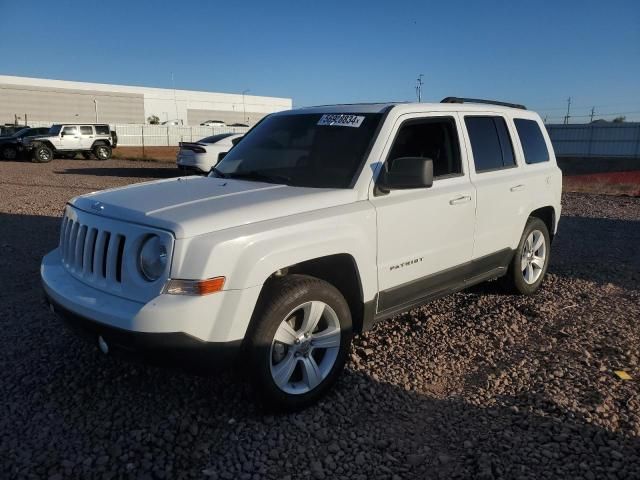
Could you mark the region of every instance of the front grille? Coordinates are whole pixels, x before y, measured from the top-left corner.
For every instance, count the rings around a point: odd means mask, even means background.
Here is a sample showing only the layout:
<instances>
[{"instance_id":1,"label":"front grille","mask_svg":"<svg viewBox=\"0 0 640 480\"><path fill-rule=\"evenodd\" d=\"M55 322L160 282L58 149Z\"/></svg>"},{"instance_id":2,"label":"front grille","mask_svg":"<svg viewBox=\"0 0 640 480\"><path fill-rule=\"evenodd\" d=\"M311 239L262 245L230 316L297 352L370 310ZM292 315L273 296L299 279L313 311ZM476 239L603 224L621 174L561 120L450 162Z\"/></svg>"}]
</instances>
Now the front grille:
<instances>
[{"instance_id":1,"label":"front grille","mask_svg":"<svg viewBox=\"0 0 640 480\"><path fill-rule=\"evenodd\" d=\"M90 277L118 283L122 283L123 259L123 254L127 238L122 232L110 231L83 224L65 216L62 223L60 245L62 260L67 269L82 277Z\"/></svg>"}]
</instances>

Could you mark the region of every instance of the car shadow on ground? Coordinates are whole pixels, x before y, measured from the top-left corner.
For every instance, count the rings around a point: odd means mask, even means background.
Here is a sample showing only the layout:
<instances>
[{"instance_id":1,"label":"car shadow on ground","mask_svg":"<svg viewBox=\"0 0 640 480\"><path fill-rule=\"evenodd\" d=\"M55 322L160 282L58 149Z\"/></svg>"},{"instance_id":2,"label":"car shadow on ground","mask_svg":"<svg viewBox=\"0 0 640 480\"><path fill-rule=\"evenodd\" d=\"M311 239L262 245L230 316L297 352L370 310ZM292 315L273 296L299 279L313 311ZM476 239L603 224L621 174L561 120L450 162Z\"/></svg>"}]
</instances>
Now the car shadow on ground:
<instances>
[{"instance_id":1,"label":"car shadow on ground","mask_svg":"<svg viewBox=\"0 0 640 480\"><path fill-rule=\"evenodd\" d=\"M55 171L56 174L71 175L83 175L119 177L140 178L153 178L157 179L170 178L188 175L189 174L175 168L166 167L168 168L130 167L90 167L86 168L68 168L64 170Z\"/></svg>"}]
</instances>

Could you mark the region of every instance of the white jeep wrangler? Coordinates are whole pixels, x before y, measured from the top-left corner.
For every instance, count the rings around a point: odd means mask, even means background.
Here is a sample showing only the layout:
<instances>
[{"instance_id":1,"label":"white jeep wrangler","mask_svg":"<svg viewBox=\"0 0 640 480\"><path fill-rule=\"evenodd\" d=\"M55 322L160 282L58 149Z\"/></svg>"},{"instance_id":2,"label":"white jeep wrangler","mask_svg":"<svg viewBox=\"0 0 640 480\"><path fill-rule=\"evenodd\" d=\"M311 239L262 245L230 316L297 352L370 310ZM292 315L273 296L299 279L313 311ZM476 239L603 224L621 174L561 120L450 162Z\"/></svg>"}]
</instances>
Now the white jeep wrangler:
<instances>
[{"instance_id":1,"label":"white jeep wrangler","mask_svg":"<svg viewBox=\"0 0 640 480\"><path fill-rule=\"evenodd\" d=\"M53 124L47 135L35 137L23 143L23 148L28 151L34 163L48 163L57 155L67 158L74 158L79 152L86 159L90 159L93 154L97 160L108 160L112 154L112 149L117 147L117 136L115 131L111 131L110 126L106 124Z\"/></svg>"},{"instance_id":2,"label":"white jeep wrangler","mask_svg":"<svg viewBox=\"0 0 640 480\"><path fill-rule=\"evenodd\" d=\"M212 366L234 358L240 353L262 398L276 407L294 409L310 404L328 390L343 369L354 334L369 329L377 322L444 295L499 276L515 292L532 295L541 285L549 262L551 242L560 216L561 176L548 135L538 115L517 105L449 97L439 104L387 104L333 105L271 114L252 129L206 177L189 177L156 181L79 196L70 201L64 213L59 247L44 257L40 271L50 307L85 332L105 352L121 349L181 358L192 352Z\"/></svg>"}]
</instances>

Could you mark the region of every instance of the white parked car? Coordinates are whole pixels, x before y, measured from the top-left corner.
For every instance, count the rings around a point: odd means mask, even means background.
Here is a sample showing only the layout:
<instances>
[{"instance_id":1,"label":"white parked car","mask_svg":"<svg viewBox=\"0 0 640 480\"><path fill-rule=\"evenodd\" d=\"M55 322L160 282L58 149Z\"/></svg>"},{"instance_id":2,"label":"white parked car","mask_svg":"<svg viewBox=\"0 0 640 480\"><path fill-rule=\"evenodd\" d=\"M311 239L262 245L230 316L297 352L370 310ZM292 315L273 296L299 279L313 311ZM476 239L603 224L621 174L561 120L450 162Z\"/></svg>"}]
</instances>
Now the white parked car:
<instances>
[{"instance_id":1,"label":"white parked car","mask_svg":"<svg viewBox=\"0 0 640 480\"><path fill-rule=\"evenodd\" d=\"M178 169L193 171L200 173L208 173L218 162L243 136L243 134L224 133L204 138L196 142L180 142L176 161Z\"/></svg>"},{"instance_id":2,"label":"white parked car","mask_svg":"<svg viewBox=\"0 0 640 480\"><path fill-rule=\"evenodd\" d=\"M516 293L533 295L543 282L560 216L562 179L548 135L539 115L518 106L448 97L443 103L337 105L280 112L266 117L206 176L168 179L83 195L70 200L63 215L59 246L43 258L41 271L43 285L52 309L87 333L103 352L119 351L186 355L196 352L203 364L217 365L226 360L241 358L262 400L281 409L298 409L315 401L333 385L345 365L353 336L380 321L447 294L496 277Z\"/></svg>"},{"instance_id":3,"label":"white parked car","mask_svg":"<svg viewBox=\"0 0 640 480\"><path fill-rule=\"evenodd\" d=\"M227 126L225 122L218 120L209 120L200 124L200 126L217 127L225 127Z\"/></svg>"}]
</instances>

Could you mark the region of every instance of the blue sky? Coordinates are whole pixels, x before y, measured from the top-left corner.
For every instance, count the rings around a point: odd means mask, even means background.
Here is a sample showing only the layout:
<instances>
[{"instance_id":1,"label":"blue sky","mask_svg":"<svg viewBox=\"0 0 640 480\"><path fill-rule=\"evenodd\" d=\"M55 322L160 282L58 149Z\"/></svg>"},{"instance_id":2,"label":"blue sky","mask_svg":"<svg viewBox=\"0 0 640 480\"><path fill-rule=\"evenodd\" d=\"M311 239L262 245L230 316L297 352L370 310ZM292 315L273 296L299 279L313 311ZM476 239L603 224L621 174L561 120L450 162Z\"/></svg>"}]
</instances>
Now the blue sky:
<instances>
[{"instance_id":1,"label":"blue sky","mask_svg":"<svg viewBox=\"0 0 640 480\"><path fill-rule=\"evenodd\" d=\"M563 117L567 96L573 97L573 115L587 115L593 105L597 114L624 112L628 119L640 119L640 1L482 1L331 1L313 2L153 1L28 1L0 0L0 33L3 39L0 74L163 87L171 87L172 71L176 88L234 92L250 89L252 94L292 97L296 106L342 102L414 100L416 75L424 73L423 101L437 101L448 95L494 98L523 103L554 120ZM14 38L13 46L4 42Z\"/></svg>"}]
</instances>

